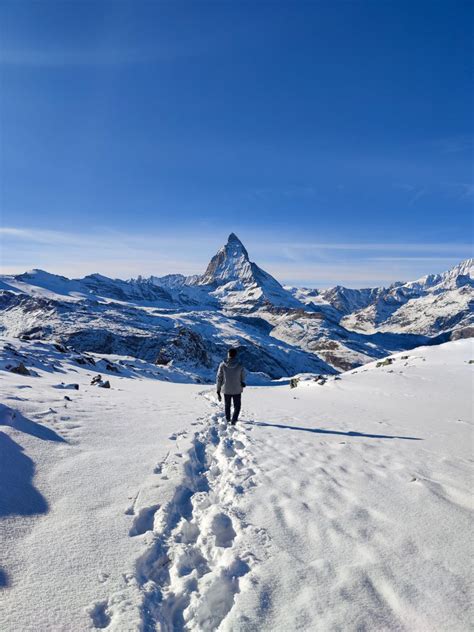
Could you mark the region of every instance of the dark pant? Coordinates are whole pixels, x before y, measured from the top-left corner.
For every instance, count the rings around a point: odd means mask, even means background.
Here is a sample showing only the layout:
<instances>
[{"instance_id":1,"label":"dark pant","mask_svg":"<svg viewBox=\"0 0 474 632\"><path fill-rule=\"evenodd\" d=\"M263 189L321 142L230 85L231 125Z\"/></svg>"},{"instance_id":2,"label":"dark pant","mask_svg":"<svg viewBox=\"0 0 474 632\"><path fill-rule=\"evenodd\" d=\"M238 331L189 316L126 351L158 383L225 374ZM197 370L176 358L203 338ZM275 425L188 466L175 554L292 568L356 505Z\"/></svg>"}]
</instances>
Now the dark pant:
<instances>
[{"instance_id":1,"label":"dark pant","mask_svg":"<svg viewBox=\"0 0 474 632\"><path fill-rule=\"evenodd\" d=\"M224 394L225 406L225 415L227 421L231 421L231 402L233 401L234 410L232 417L232 422L237 422L241 407L241 394L232 395L230 394Z\"/></svg>"}]
</instances>

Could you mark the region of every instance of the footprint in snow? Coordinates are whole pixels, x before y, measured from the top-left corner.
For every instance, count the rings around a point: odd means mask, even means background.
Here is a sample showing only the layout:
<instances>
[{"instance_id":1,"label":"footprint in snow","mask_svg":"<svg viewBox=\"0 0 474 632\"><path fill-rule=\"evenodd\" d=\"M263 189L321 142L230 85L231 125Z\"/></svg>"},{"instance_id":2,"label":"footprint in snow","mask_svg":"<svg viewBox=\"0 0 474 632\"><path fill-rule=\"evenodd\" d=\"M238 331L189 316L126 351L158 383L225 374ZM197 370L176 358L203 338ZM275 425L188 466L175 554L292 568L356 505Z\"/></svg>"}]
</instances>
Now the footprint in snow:
<instances>
[{"instance_id":1,"label":"footprint in snow","mask_svg":"<svg viewBox=\"0 0 474 632\"><path fill-rule=\"evenodd\" d=\"M182 577L190 574L196 569L198 577L202 577L205 574L211 572L207 561L199 550L194 547L190 547L185 550L182 553L178 558L176 562L176 568L178 576Z\"/></svg>"},{"instance_id":2,"label":"footprint in snow","mask_svg":"<svg viewBox=\"0 0 474 632\"><path fill-rule=\"evenodd\" d=\"M138 514L134 519L133 524L129 532L129 536L134 537L140 535L142 535L148 531L153 530L155 513L159 509L160 505L158 504L152 506L141 509Z\"/></svg>"},{"instance_id":3,"label":"footprint in snow","mask_svg":"<svg viewBox=\"0 0 474 632\"><path fill-rule=\"evenodd\" d=\"M97 629L103 629L107 627L111 622L111 618L108 612L108 604L106 601L102 601L95 604L89 612L89 614L92 620L92 625Z\"/></svg>"},{"instance_id":4,"label":"footprint in snow","mask_svg":"<svg viewBox=\"0 0 474 632\"><path fill-rule=\"evenodd\" d=\"M234 529L232 521L230 517L223 513L219 513L214 516L211 526L211 529L215 537L216 546L226 548L231 546L237 534Z\"/></svg>"},{"instance_id":5,"label":"footprint in snow","mask_svg":"<svg viewBox=\"0 0 474 632\"><path fill-rule=\"evenodd\" d=\"M180 432L176 432L171 434L168 438L170 440L176 441L178 438L182 437L186 437L187 433L186 431L182 431Z\"/></svg>"}]
</instances>

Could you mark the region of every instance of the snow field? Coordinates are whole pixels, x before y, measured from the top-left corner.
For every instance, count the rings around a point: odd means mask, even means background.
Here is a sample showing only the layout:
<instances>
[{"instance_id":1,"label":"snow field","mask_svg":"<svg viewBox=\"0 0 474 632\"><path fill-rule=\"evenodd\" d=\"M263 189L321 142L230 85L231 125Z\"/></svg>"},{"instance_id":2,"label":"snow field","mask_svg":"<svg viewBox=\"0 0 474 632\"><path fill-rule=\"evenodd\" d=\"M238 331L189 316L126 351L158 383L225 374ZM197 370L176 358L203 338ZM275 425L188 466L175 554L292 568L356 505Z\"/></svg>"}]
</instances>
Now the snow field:
<instances>
[{"instance_id":1,"label":"snow field","mask_svg":"<svg viewBox=\"0 0 474 632\"><path fill-rule=\"evenodd\" d=\"M426 632L469 629L472 613L472 498L472 404L468 396L472 382L472 341L460 341L439 347L417 349L410 358L397 353L393 365L377 368L375 362L322 387L311 382L291 391L274 387L271 398L255 389L247 393L245 415L252 420L251 447L257 467L257 486L246 510L247 520L266 529L271 544L268 557L256 569L259 590L226 620L225 630L397 630ZM261 615L253 616L262 600L266 603ZM247 615L252 623L245 628L240 621Z\"/></svg>"},{"instance_id":2,"label":"snow field","mask_svg":"<svg viewBox=\"0 0 474 632\"><path fill-rule=\"evenodd\" d=\"M147 378L111 376L112 390L89 387L91 371L63 364L63 382L79 382L80 390L57 389L58 375L36 367L38 378L0 373L5 394L1 423L12 462L25 478L18 481L36 502L35 511L0 514L2 596L5 632L107 629L111 632L137 631L230 632L344 631L465 632L472 622L472 403L468 397L472 384L473 341L463 340L397 354L386 364L371 363L320 385L309 379L291 390L286 384L245 389L242 418L234 429L225 424L211 388L162 382ZM21 459L29 459L28 468L18 469ZM0 479L0 502L6 497Z\"/></svg>"}]
</instances>

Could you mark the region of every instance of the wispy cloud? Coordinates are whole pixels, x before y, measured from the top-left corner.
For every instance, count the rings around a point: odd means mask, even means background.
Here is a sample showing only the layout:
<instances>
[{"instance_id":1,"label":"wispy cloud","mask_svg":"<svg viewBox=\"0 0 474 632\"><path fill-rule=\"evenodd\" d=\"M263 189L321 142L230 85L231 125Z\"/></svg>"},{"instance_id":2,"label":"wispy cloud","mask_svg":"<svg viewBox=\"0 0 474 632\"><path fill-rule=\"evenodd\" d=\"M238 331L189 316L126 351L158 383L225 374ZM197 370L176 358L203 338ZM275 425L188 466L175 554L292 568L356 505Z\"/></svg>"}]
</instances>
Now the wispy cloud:
<instances>
[{"instance_id":1,"label":"wispy cloud","mask_svg":"<svg viewBox=\"0 0 474 632\"><path fill-rule=\"evenodd\" d=\"M121 65L128 65L143 64L153 62L168 62L202 53L208 45L204 40L195 37L188 41L173 41L153 42L153 47L128 48L124 45L99 48L26 48L0 48L0 66L40 68L50 69L68 67L111 67Z\"/></svg>"},{"instance_id":2,"label":"wispy cloud","mask_svg":"<svg viewBox=\"0 0 474 632\"><path fill-rule=\"evenodd\" d=\"M450 242L444 243L436 243L418 242L414 243L402 242L332 242L287 242L281 243L277 244L294 250L306 251L313 250L370 251L390 251L413 252L450 252L454 253L462 251L472 251L472 244L467 242L463 244Z\"/></svg>"},{"instance_id":3,"label":"wispy cloud","mask_svg":"<svg viewBox=\"0 0 474 632\"><path fill-rule=\"evenodd\" d=\"M415 192L408 202L408 206L412 206L425 195L426 191L426 189L425 188L421 188L416 191Z\"/></svg>"},{"instance_id":4,"label":"wispy cloud","mask_svg":"<svg viewBox=\"0 0 474 632\"><path fill-rule=\"evenodd\" d=\"M202 272L202 252L211 252L215 241L209 238L159 236L133 235L105 229L96 230L91 234L9 227L0 227L0 238L2 245L2 266L4 273L20 272L32 268L45 268L53 272L68 275L79 275L99 272L115 277L128 277L140 274L164 274L172 271L187 274Z\"/></svg>"},{"instance_id":5,"label":"wispy cloud","mask_svg":"<svg viewBox=\"0 0 474 632\"><path fill-rule=\"evenodd\" d=\"M250 190L246 195L251 199L259 201L267 199L272 200L272 199L285 198L291 199L296 198L311 198L315 197L317 192L315 187L312 185L286 185L288 186L276 187L277 186L269 187L257 187Z\"/></svg>"},{"instance_id":6,"label":"wispy cloud","mask_svg":"<svg viewBox=\"0 0 474 632\"><path fill-rule=\"evenodd\" d=\"M221 230L190 231L179 236L161 233L157 235L128 234L118 231L94 227L90 234L30 228L2 227L0 231L2 250L2 272L6 274L18 273L33 268L43 268L55 273L75 277L96 272L119 278L126 278L139 275L162 275L170 273L194 274L203 272L210 258L225 241L228 235ZM283 241L275 235L254 233L249 240L244 239L252 259L283 283L321 287L338 284L357 286L385 285L397 281L414 279L431 272L440 272L472 255L472 244L440 243L338 242Z\"/></svg>"},{"instance_id":7,"label":"wispy cloud","mask_svg":"<svg viewBox=\"0 0 474 632\"><path fill-rule=\"evenodd\" d=\"M371 260L331 262L324 262L317 265L308 265L291 263L279 265L263 262L263 267L280 281L288 285L320 288L331 287L335 285L341 285L349 287L364 287L387 286L394 282L415 280L429 273L438 273L449 269L460 262L457 258L394 258L375 258Z\"/></svg>"},{"instance_id":8,"label":"wispy cloud","mask_svg":"<svg viewBox=\"0 0 474 632\"><path fill-rule=\"evenodd\" d=\"M445 188L452 194L459 199L463 199L470 198L474 196L474 183L470 182L448 182L444 184Z\"/></svg>"},{"instance_id":9,"label":"wispy cloud","mask_svg":"<svg viewBox=\"0 0 474 632\"><path fill-rule=\"evenodd\" d=\"M474 135L470 134L461 134L437 139L431 144L442 153L449 154L455 154L468 151L471 152L474 148Z\"/></svg>"},{"instance_id":10,"label":"wispy cloud","mask_svg":"<svg viewBox=\"0 0 474 632\"><path fill-rule=\"evenodd\" d=\"M150 60L150 56L136 50L113 49L105 50L66 50L2 49L0 53L0 65L7 66L20 66L43 68L56 68L74 66L111 66L123 64L129 64L144 63Z\"/></svg>"}]
</instances>

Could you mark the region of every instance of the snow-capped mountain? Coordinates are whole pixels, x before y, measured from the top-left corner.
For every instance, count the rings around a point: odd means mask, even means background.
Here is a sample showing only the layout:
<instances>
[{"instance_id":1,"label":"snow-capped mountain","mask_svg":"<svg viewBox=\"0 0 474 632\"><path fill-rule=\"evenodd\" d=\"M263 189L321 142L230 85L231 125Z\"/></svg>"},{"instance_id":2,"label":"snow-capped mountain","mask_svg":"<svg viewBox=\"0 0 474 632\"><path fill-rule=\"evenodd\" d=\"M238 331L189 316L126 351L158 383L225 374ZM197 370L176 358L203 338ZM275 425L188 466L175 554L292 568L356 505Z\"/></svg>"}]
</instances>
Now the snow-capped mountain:
<instances>
[{"instance_id":1,"label":"snow-capped mountain","mask_svg":"<svg viewBox=\"0 0 474 632\"><path fill-rule=\"evenodd\" d=\"M413 282L407 282L404 286L422 292L430 291L434 293L438 293L444 291L457 289L466 286L474 287L474 259L470 258L458 264L446 272L439 274L427 275Z\"/></svg>"},{"instance_id":2,"label":"snow-capped mountain","mask_svg":"<svg viewBox=\"0 0 474 632\"><path fill-rule=\"evenodd\" d=\"M285 287L251 260L243 243L232 232L227 242L212 258L203 274L186 277L180 274L123 280L96 274L73 280L39 270L17 275L0 277L0 331L5 335L29 339L57 340L80 351L127 355L162 364L185 365L199 371L205 379L212 379L215 366L229 345L239 345L249 369L276 378L301 372L329 372L348 369L393 352L459 337L471 336L474 332L473 260L468 260L442 274L430 275L413 282L394 284L387 288L350 289L340 286L324 290Z\"/></svg>"},{"instance_id":3,"label":"snow-capped mountain","mask_svg":"<svg viewBox=\"0 0 474 632\"><path fill-rule=\"evenodd\" d=\"M201 291L201 300L205 300L204 296L207 294L207 302L237 312L249 312L265 305L292 308L300 308L304 306L273 277L253 262L251 262L246 248L235 234L231 233L226 243L211 259L204 274L187 277L180 275L168 275L164 277L150 277L149 281L161 287L171 290L178 290L177 296L179 300L196 298L196 289Z\"/></svg>"},{"instance_id":4,"label":"snow-capped mountain","mask_svg":"<svg viewBox=\"0 0 474 632\"><path fill-rule=\"evenodd\" d=\"M340 323L350 330L362 332L408 332L416 334L432 336L443 334L449 336L455 332L455 337L474 334L474 259L468 259L442 274L428 275L413 282L395 284L386 289L381 289L376 293L373 301L343 318Z\"/></svg>"}]
</instances>

